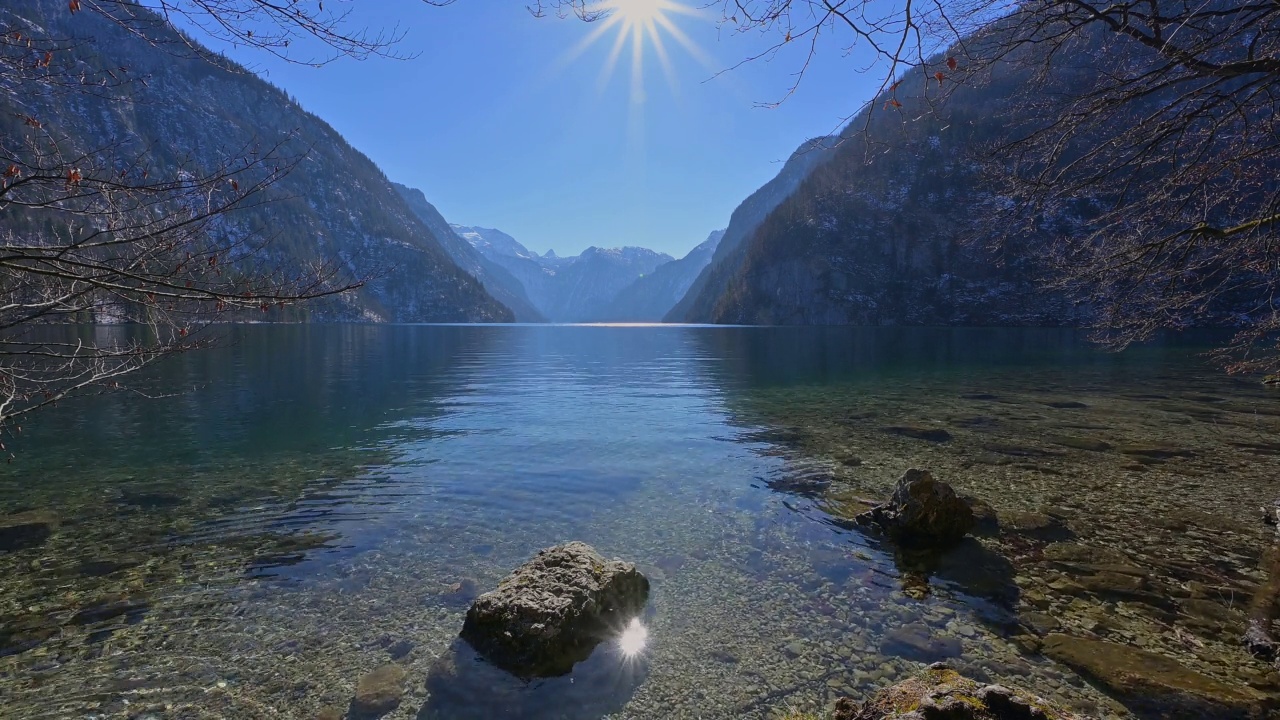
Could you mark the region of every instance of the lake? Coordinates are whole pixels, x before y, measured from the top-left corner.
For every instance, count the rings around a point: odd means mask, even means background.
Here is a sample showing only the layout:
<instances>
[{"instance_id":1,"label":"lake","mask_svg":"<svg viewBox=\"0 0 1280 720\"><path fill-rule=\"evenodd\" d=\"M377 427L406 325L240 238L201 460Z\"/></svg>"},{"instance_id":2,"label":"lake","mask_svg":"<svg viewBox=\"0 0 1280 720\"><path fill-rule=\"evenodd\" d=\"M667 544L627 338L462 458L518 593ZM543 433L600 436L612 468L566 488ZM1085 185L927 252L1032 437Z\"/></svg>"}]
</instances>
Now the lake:
<instances>
[{"instance_id":1,"label":"lake","mask_svg":"<svg viewBox=\"0 0 1280 720\"><path fill-rule=\"evenodd\" d=\"M54 534L0 554L0 717L315 717L325 708L345 708L361 675L394 660L409 672L397 718L775 717L788 710L818 711L841 695L867 693L941 659L976 678L1024 687L1098 717L1160 717L1143 698L1124 697L1104 675L1128 656L1099 654L1085 663L1047 649L1067 637L1160 655L1212 695L1232 689L1262 697L1280 692L1275 672L1239 647L1246 606L1265 576L1258 563L1270 536L1258 508L1280 496L1280 395L1252 379L1224 376L1204 359L1200 343L1169 341L1110 355L1061 330L530 326L314 326L231 327L221 347L176 358L137 377L136 390L72 401L34 418L6 443L14 458L0 470L0 514L47 510L59 519ZM652 581L644 652L624 659L604 645L569 676L524 684L477 660L457 638L468 603L541 548L576 539L636 564ZM915 466L990 504L1000 525L942 558L910 558L847 522Z\"/></svg>"}]
</instances>

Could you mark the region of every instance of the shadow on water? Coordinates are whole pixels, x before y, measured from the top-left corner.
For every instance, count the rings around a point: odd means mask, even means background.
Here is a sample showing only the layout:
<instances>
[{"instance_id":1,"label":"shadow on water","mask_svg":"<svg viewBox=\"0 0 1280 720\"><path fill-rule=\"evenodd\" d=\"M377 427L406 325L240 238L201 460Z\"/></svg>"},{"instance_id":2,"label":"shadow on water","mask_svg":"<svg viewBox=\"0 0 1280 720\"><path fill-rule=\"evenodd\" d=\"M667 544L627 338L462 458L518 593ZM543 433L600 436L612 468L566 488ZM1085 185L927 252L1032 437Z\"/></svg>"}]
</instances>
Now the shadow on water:
<instances>
[{"instance_id":1,"label":"shadow on water","mask_svg":"<svg viewBox=\"0 0 1280 720\"><path fill-rule=\"evenodd\" d=\"M648 676L649 664L643 653L632 656L625 655L616 643L606 642L598 646L588 659L576 664L568 675L524 681L484 660L465 641L458 639L433 665L426 680L428 699L416 716L420 720L485 720L492 718L520 720L593 720L621 711Z\"/></svg>"},{"instance_id":2,"label":"shadow on water","mask_svg":"<svg viewBox=\"0 0 1280 720\"><path fill-rule=\"evenodd\" d=\"M936 590L967 596L982 602L971 603L977 618L999 631L1005 632L1016 629L1016 617L1012 612L1021 593L1015 581L1015 567L1009 559L972 538L964 538L958 545L942 551L916 550L899 547L887 548L892 554L904 588L926 594Z\"/></svg>"}]
</instances>

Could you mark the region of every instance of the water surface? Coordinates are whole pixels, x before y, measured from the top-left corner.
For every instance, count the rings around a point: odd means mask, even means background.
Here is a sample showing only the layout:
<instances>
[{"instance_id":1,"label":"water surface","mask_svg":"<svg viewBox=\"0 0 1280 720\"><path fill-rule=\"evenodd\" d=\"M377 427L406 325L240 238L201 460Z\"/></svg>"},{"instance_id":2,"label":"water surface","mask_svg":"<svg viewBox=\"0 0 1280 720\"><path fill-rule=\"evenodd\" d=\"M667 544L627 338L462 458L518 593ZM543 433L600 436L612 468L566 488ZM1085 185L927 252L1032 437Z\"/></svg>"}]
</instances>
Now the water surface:
<instances>
[{"instance_id":1,"label":"water surface","mask_svg":"<svg viewBox=\"0 0 1280 720\"><path fill-rule=\"evenodd\" d=\"M291 326L234 328L221 348L176 359L139 379L140 391L74 401L32 420L9 445L16 458L0 473L0 513L51 509L62 519L58 531L39 546L0 553L0 692L3 717L314 717L322 707L346 707L359 676L393 659L410 671L405 700L390 717L767 717L787 709L818 710L842 694L864 694L942 658L980 678L1022 685L1100 717L1128 717L1131 710L1037 651L1039 634L1065 632L1158 651L1211 678L1275 693L1276 677L1237 648L1249 592L1263 580L1257 564L1267 536L1255 514L1263 499L1279 497L1280 395L1209 367L1194 344L1166 343L1116 355L1099 352L1071 332L1031 330L492 326L482 327ZM456 639L468 602L539 549L572 538L637 563L653 582L645 653L626 660L606 646L571 675L524 685L478 661ZM852 528L843 520L885 494L908 467L922 467L993 506L1007 530L924 566ZM1084 546L1106 562L1059 562Z\"/></svg>"}]
</instances>

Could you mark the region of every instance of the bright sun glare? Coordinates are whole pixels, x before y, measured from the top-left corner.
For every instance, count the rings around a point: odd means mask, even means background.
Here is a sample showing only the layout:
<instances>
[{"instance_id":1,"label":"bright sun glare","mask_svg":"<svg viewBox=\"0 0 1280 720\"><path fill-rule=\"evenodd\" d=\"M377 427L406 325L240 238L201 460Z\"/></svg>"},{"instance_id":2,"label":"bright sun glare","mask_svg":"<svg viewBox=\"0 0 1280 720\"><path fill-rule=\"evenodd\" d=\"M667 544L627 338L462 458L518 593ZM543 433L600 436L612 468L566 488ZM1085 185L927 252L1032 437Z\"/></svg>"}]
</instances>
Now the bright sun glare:
<instances>
[{"instance_id":1,"label":"bright sun glare","mask_svg":"<svg viewBox=\"0 0 1280 720\"><path fill-rule=\"evenodd\" d=\"M642 652L646 645L648 637L648 630L643 625L638 618L634 618L620 636L618 642L623 655L627 657L632 657Z\"/></svg>"},{"instance_id":2,"label":"bright sun glare","mask_svg":"<svg viewBox=\"0 0 1280 720\"><path fill-rule=\"evenodd\" d=\"M636 104L644 102L644 61L647 47L651 48L672 87L677 86L667 46L668 37L704 64L710 64L705 54L671 18L676 15L698 16L702 11L674 0L601 0L592 6L592 10L604 13L604 17L582 41L570 52L568 59L576 58L612 30L615 34L612 45L601 75L602 85L611 78L624 51L630 46L631 64L631 101Z\"/></svg>"}]
</instances>

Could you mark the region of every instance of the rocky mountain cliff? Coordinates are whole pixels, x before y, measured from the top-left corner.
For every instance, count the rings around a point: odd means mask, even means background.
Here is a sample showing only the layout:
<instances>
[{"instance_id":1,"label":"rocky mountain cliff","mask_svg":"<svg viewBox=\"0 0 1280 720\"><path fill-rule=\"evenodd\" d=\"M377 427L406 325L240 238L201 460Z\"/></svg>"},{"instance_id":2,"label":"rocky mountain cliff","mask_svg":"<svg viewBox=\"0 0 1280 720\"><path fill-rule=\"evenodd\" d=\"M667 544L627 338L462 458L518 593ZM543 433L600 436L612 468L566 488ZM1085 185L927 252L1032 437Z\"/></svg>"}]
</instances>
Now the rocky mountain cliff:
<instances>
[{"instance_id":1,"label":"rocky mountain cliff","mask_svg":"<svg viewBox=\"0 0 1280 720\"><path fill-rule=\"evenodd\" d=\"M1060 289L1066 261L1064 240L1089 237L1097 216L1154 177L1167 182L1165 165L1129 165L1113 179L1036 208L1021 208L995 181L1016 163L1025 174L1034 172L1038 155L998 150L1057 120L1058 99L1088 96L1112 66L1140 73L1150 60L1144 47L1108 44L1113 35L1101 29L1081 36L1071 52L1052 65L1031 55L1039 46L1033 43L967 72L963 60L974 44L934 58L931 66L959 70L956 76L916 69L869 103L803 173L784 168L793 182L773 181L772 208L753 195L735 214L735 221L711 264L667 319L676 321L757 324L940 325L1089 325L1111 300L1103 294L1084 304ZM1220 275L1211 261L1185 284L1220 284L1219 294L1179 319L1191 325L1234 325L1265 304L1249 292L1267 285L1247 266ZM1154 86L1128 112L1143 117L1177 98L1173 86ZM1065 155L1116 142L1107 128L1085 126ZM1160 218L1134 218L1134 226L1159 235ZM1102 288L1117 294L1115 311L1124 313L1124 289ZM1253 168L1259 177L1274 177L1275 169Z\"/></svg>"},{"instance_id":2,"label":"rocky mountain cliff","mask_svg":"<svg viewBox=\"0 0 1280 720\"><path fill-rule=\"evenodd\" d=\"M932 112L920 98L900 96L901 110L881 109L889 97L880 97L851 122L844 138L748 235L739 247L718 256L701 284L682 303L679 319L698 323L888 325L893 324L1055 325L1080 323L1083 313L1064 298L1042 290L1046 269L1039 266L1040 248L1065 228L1049 223L1041 231L1005 242L999 249L974 240L989 232L986 209L1003 202L982 178L976 150L1007 132L1005 116L990 109L1009 107L1020 81L1006 73L995 81L986 76L955 92L942 107ZM923 77L905 80L905 87L924 87Z\"/></svg>"},{"instance_id":3,"label":"rocky mountain cliff","mask_svg":"<svg viewBox=\"0 0 1280 720\"><path fill-rule=\"evenodd\" d=\"M590 247L578 256L558 257L552 252L540 256L526 248L510 236L497 230L472 227L454 226L455 232L469 243L488 260L506 270L520 282L533 305L541 314L553 322L594 322L612 320L605 311L623 289L662 266L673 261L671 256L643 248L631 247L608 249Z\"/></svg>"},{"instance_id":4,"label":"rocky mountain cliff","mask_svg":"<svg viewBox=\"0 0 1280 720\"><path fill-rule=\"evenodd\" d=\"M513 311L516 322L546 322L546 317L534 307L520 281L506 269L486 257L468 241L460 237L420 190L392 182L393 186L420 220L440 242L442 246L456 264L479 281L491 295Z\"/></svg>"},{"instance_id":5,"label":"rocky mountain cliff","mask_svg":"<svg viewBox=\"0 0 1280 720\"><path fill-rule=\"evenodd\" d=\"M1042 292L1035 246L1050 239L1052 227L1039 237L1023 237L996 250L972 239L983 235L985 213L977 211L1002 201L983 182L978 164L971 158L978 146L1001 134L1003 118L988 108L1006 106L1018 84L1006 77L1002 82L979 82L954 94L938 111L930 113L919 98L898 97L904 104L900 112L880 109L888 98L879 98L851 122L842 142L835 144L795 187L731 252L719 254L705 275L707 282L692 290L680 307L679 319L694 322L757 324L824 324L873 325L896 324L1041 325L1071 324L1080 320L1079 313L1066 299Z\"/></svg>"},{"instance_id":6,"label":"rocky mountain cliff","mask_svg":"<svg viewBox=\"0 0 1280 720\"><path fill-rule=\"evenodd\" d=\"M725 234L725 230L718 230L711 233L705 241L694 248L684 257L657 267L653 272L640 278L621 290L611 303L601 312L601 319L616 322L660 322L686 294L705 268L709 265Z\"/></svg>"},{"instance_id":7,"label":"rocky mountain cliff","mask_svg":"<svg viewBox=\"0 0 1280 720\"><path fill-rule=\"evenodd\" d=\"M774 209L792 195L812 170L830 160L839 141L837 137L814 138L802 143L790 157L776 176L742 202L735 210L710 262L700 273L684 296L663 318L669 322L701 321L692 318L705 318L708 314L704 308L708 298L718 297L732 272L741 262L744 243Z\"/></svg>"},{"instance_id":8,"label":"rocky mountain cliff","mask_svg":"<svg viewBox=\"0 0 1280 720\"><path fill-rule=\"evenodd\" d=\"M493 298L472 275L457 266L444 246L450 239L422 223L372 161L349 145L328 123L302 109L290 96L232 62L194 57L183 38L142 9L130 11L152 20L168 46L150 44L92 12L70 13L64 0L26 0L0 8L0 24L39 37L82 37L89 41L51 60L71 71L111 71L134 79L118 89L102 88L92 92L25 93L17 86L0 86L0 133L9 138L24 137L23 117L34 117L57 140L64 156L106 147L120 157L143 156L153 175L160 176L184 161L188 166L213 167L249 148L278 146L281 159L302 158L295 169L266 191L272 202L256 203L225 216L219 228L230 236L257 233L273 237L266 252L255 259L283 267L302 267L309 263L339 260L349 278L368 278L368 284L353 293L307 306L313 319L380 321L512 321L512 311Z\"/></svg>"}]
</instances>

